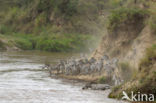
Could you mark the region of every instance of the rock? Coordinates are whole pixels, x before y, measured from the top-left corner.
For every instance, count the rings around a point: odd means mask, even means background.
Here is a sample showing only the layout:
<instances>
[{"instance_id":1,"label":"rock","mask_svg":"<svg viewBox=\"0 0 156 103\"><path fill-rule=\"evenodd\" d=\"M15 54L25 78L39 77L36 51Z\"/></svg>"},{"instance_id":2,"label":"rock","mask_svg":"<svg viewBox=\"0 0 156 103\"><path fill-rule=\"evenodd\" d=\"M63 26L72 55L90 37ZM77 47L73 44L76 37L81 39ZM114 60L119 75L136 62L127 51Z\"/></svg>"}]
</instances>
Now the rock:
<instances>
[{"instance_id":1,"label":"rock","mask_svg":"<svg viewBox=\"0 0 156 103\"><path fill-rule=\"evenodd\" d=\"M89 83L85 85L82 89L84 90L85 89L98 90L105 90L110 89L110 86L107 84L95 84Z\"/></svg>"},{"instance_id":2,"label":"rock","mask_svg":"<svg viewBox=\"0 0 156 103\"><path fill-rule=\"evenodd\" d=\"M92 87L92 83L88 83L81 89L85 90L83 89L88 89Z\"/></svg>"},{"instance_id":3,"label":"rock","mask_svg":"<svg viewBox=\"0 0 156 103\"><path fill-rule=\"evenodd\" d=\"M92 84L91 87L92 90L105 90L110 89L110 86L107 84Z\"/></svg>"}]
</instances>

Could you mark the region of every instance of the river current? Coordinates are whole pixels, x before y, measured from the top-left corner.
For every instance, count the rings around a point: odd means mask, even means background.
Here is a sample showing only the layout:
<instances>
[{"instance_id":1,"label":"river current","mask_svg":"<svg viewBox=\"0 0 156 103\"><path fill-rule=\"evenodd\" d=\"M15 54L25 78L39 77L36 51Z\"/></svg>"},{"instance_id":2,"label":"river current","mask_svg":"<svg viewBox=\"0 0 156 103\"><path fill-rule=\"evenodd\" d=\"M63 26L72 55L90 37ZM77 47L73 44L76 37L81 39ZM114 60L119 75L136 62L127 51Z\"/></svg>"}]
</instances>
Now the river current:
<instances>
[{"instance_id":1,"label":"river current","mask_svg":"<svg viewBox=\"0 0 156 103\"><path fill-rule=\"evenodd\" d=\"M56 53L38 52L34 52L30 51L32 52L0 52L0 103L125 103L123 102L107 98L109 91L110 90L104 91L82 90L81 88L85 84L74 81L62 79L53 78L49 77L49 73L45 71L42 70L41 67L45 62L50 61L51 64L56 63L61 59L65 59L71 57L72 55L77 56L78 56L78 54L64 53Z\"/></svg>"}]
</instances>

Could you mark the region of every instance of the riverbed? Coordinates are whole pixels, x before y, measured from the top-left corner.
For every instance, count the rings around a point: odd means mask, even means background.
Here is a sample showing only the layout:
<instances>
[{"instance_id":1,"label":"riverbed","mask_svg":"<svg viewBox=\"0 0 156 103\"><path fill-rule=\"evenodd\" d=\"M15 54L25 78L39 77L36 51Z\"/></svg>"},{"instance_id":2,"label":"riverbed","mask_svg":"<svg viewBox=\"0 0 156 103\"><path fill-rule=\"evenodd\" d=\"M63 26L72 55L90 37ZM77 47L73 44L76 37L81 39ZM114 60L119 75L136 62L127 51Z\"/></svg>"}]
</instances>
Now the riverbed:
<instances>
[{"instance_id":1,"label":"riverbed","mask_svg":"<svg viewBox=\"0 0 156 103\"><path fill-rule=\"evenodd\" d=\"M110 90L104 91L83 90L81 89L84 84L85 83L80 83L76 81L67 80L63 79L52 78L50 77L48 72L41 69L41 67L44 63L48 62L52 64L58 63L57 62L61 59L66 59L71 57L72 56L79 56L79 54L65 53L54 53L29 51L25 52L21 51L23 52L0 52L0 103L125 103L123 102L107 98L109 91Z\"/></svg>"}]
</instances>

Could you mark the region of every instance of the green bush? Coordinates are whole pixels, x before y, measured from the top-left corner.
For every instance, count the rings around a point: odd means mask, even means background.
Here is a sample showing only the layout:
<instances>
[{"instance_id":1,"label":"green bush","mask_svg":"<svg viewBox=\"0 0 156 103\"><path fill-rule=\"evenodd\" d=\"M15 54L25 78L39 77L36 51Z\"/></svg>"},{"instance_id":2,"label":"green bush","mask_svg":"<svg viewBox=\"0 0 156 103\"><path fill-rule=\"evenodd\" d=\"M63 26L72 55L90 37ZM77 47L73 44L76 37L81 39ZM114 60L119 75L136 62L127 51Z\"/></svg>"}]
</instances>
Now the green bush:
<instances>
[{"instance_id":1,"label":"green bush","mask_svg":"<svg viewBox=\"0 0 156 103\"><path fill-rule=\"evenodd\" d=\"M47 22L46 19L47 19L45 14L43 13L39 15L35 20L35 26L38 27L41 25L43 25Z\"/></svg>"},{"instance_id":2,"label":"green bush","mask_svg":"<svg viewBox=\"0 0 156 103\"><path fill-rule=\"evenodd\" d=\"M0 25L0 33L3 34L9 34L13 32L13 30L9 27L5 25Z\"/></svg>"},{"instance_id":3,"label":"green bush","mask_svg":"<svg viewBox=\"0 0 156 103\"><path fill-rule=\"evenodd\" d=\"M65 47L68 46L62 43L58 40L49 40L51 39L46 40L42 39L38 41L36 45L36 49L46 51L51 51L55 52L66 51L68 48ZM65 49L66 49L66 50L65 51Z\"/></svg>"},{"instance_id":4,"label":"green bush","mask_svg":"<svg viewBox=\"0 0 156 103\"><path fill-rule=\"evenodd\" d=\"M29 40L23 38L19 38L15 40L16 46L24 50L32 50L33 49L32 44Z\"/></svg>"},{"instance_id":5,"label":"green bush","mask_svg":"<svg viewBox=\"0 0 156 103\"><path fill-rule=\"evenodd\" d=\"M57 52L64 51L78 51L82 50L83 47L84 49L86 44L82 41L85 39L81 36L76 35L78 36L73 36L69 34L64 34L64 36L56 36L58 35L54 36L44 37L43 36L39 37L37 42L36 43L36 49L40 50L49 51L53 51Z\"/></svg>"},{"instance_id":6,"label":"green bush","mask_svg":"<svg viewBox=\"0 0 156 103\"><path fill-rule=\"evenodd\" d=\"M109 0L109 3L113 8L121 6L119 5L124 1L122 0Z\"/></svg>"},{"instance_id":7,"label":"green bush","mask_svg":"<svg viewBox=\"0 0 156 103\"><path fill-rule=\"evenodd\" d=\"M16 21L16 18L18 13L20 9L17 7L13 7L12 9L11 7L5 15L4 14L5 18L4 21L3 19L4 24L11 24Z\"/></svg>"},{"instance_id":8,"label":"green bush","mask_svg":"<svg viewBox=\"0 0 156 103\"><path fill-rule=\"evenodd\" d=\"M36 36L32 34L27 34L15 33L10 36L11 37L15 40L16 45L20 48L26 50L40 50L44 51L59 52L75 52L84 51L88 50L87 45L90 44L91 44L91 37L89 35L79 34L57 34L47 35L43 34L43 35Z\"/></svg>"},{"instance_id":9,"label":"green bush","mask_svg":"<svg viewBox=\"0 0 156 103\"><path fill-rule=\"evenodd\" d=\"M125 21L127 21L134 20L132 21L137 20L144 18L146 17L144 16L147 16L149 12L148 11L137 8L122 8L112 11L112 13L109 17L108 29L111 30L113 30L117 27L122 23Z\"/></svg>"},{"instance_id":10,"label":"green bush","mask_svg":"<svg viewBox=\"0 0 156 103\"><path fill-rule=\"evenodd\" d=\"M50 10L54 10L54 14L55 12L57 16L57 14L62 14L66 15L63 17L69 17L75 14L77 11L78 0L40 0L38 4L38 12L45 12L43 11L48 12L50 12Z\"/></svg>"},{"instance_id":11,"label":"green bush","mask_svg":"<svg viewBox=\"0 0 156 103\"><path fill-rule=\"evenodd\" d=\"M0 33L2 34L6 34L8 31L7 27L3 25L0 25Z\"/></svg>"}]
</instances>

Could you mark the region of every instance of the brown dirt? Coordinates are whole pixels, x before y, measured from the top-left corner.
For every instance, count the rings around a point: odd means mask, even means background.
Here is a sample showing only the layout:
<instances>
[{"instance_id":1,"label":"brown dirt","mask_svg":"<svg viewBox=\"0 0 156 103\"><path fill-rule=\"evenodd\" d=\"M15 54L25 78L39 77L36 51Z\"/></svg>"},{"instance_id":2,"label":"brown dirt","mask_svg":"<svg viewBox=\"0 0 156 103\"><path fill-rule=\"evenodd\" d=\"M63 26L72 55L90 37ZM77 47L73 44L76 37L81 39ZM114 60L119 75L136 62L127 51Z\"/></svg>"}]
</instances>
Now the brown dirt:
<instances>
[{"instance_id":1,"label":"brown dirt","mask_svg":"<svg viewBox=\"0 0 156 103\"><path fill-rule=\"evenodd\" d=\"M115 57L119 59L120 61L125 62L129 62L130 65L134 68L138 68L138 66L140 59L144 56L146 48L150 47L153 43L155 40L155 39L151 33L150 27L148 26L147 26L140 30L139 34L135 34L139 32L137 31L133 31L133 29L128 31L124 31L118 32L116 39L112 38L112 36L107 35L103 37L103 38L100 45L95 51L92 55L92 57L94 57L98 59L102 57L102 56L106 54L107 55L112 58ZM127 36L129 35L134 35L132 36Z\"/></svg>"}]
</instances>

